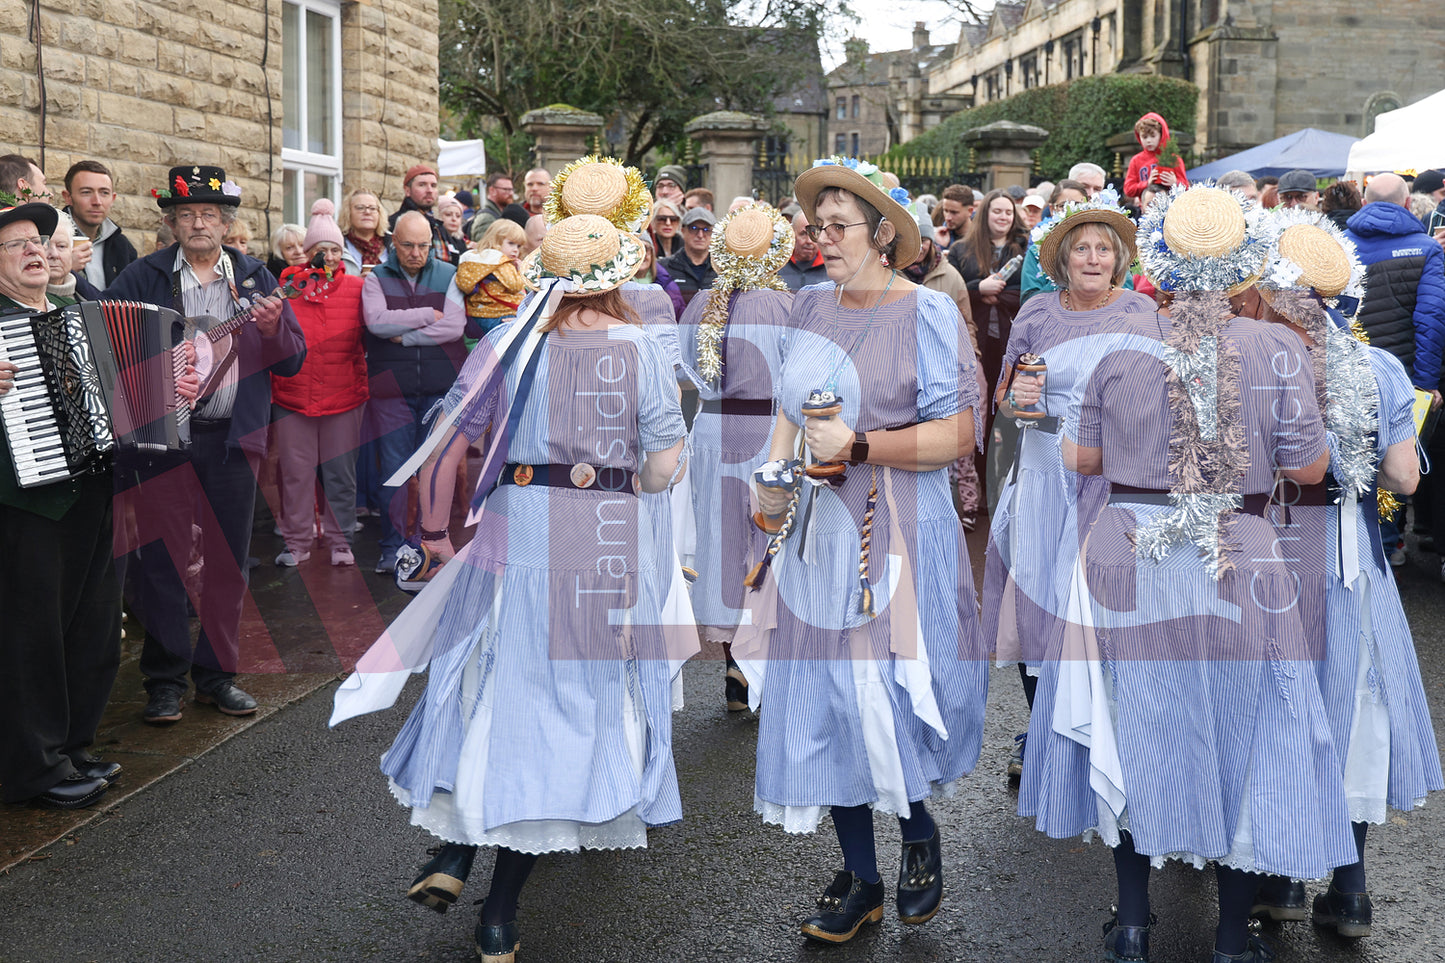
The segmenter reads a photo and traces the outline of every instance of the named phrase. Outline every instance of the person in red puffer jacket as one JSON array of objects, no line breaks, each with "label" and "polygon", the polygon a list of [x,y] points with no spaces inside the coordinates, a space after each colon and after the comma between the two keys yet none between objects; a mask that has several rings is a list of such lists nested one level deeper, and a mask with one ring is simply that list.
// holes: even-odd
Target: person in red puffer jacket
[{"label": "person in red puffer jacket", "polygon": [[[313,204],[305,244],[308,262],[320,254],[331,277],[306,287],[304,295],[291,301],[309,350],[300,371],[292,377],[273,377],[272,388],[281,495],[279,527],[286,544],[275,560],[278,566],[294,566],[309,559],[314,536],[315,482],[319,471],[327,507],[322,512],[322,541],[333,565],[354,565],[351,542],[355,525],[356,458],[368,389],[361,306],[362,279],[346,274],[342,260],[344,241],[334,218],[333,202],[323,198]],[[290,275],[306,267],[287,268],[281,279],[284,284]]]}]

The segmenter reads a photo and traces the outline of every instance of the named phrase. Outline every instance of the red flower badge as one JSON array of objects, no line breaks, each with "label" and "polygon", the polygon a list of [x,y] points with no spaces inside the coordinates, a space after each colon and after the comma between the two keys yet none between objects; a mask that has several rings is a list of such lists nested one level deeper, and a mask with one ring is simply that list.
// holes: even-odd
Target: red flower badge
[{"label": "red flower badge", "polygon": [[189,187],[182,177],[177,176],[174,181],[176,192],[179,196],[190,196],[190,192]]}]

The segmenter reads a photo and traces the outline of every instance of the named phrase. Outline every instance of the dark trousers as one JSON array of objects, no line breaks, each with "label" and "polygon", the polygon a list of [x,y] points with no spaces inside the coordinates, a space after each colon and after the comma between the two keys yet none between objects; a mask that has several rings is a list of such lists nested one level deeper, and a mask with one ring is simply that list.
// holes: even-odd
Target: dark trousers
[{"label": "dark trousers", "polygon": [[[134,533],[128,561],[132,608],[146,629],[140,664],[148,693],[163,687],[186,691],[188,671],[199,692],[211,693],[234,677],[239,659],[239,628],[248,582],[245,563],[249,554],[257,484],[255,458],[225,444],[229,425],[210,428],[194,427],[189,460],[170,459],[128,467],[119,477],[120,499],[133,515]],[[184,576],[197,542],[192,525],[198,526],[202,589],[190,596]],[[197,642],[192,646],[187,598],[202,623]]]},{"label": "dark trousers", "polygon": [[383,484],[424,443],[429,429],[422,419],[445,394],[402,397],[374,397],[370,398],[368,416],[378,433],[375,441],[379,454],[379,465],[382,517],[380,546],[382,558],[393,558],[405,540],[407,505],[407,486],[390,487]]},{"label": "dark trousers", "polygon": [[75,771],[67,755],[91,746],[112,689],[120,662],[120,594],[112,554],[112,484],[109,474],[82,479],[80,499],[58,522],[14,507],[0,507],[0,634],[0,789],[6,802],[26,799],[46,791]]}]

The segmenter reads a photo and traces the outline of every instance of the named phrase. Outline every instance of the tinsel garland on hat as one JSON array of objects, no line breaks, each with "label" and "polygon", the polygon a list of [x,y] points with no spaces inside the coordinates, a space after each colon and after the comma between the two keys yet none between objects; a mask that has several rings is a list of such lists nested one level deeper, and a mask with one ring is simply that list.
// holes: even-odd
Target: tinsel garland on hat
[{"label": "tinsel garland on hat", "polygon": [[1190,291],[1177,294],[1171,306],[1172,330],[1166,341],[1164,359],[1170,369],[1167,378],[1171,425],[1168,468],[1174,480],[1169,497],[1173,510],[1140,524],[1131,535],[1138,556],[1161,561],[1175,545],[1188,542],[1196,546],[1210,576],[1217,581],[1235,566],[1230,556],[1238,547],[1229,534],[1242,501],[1240,491],[1249,460],[1240,393],[1241,360],[1236,348],[1219,334],[1233,320],[1227,297],[1220,291]]},{"label": "tinsel garland on hat", "polygon": [[711,384],[720,385],[723,367],[722,348],[735,294],[742,291],[768,289],[786,291],[788,286],[776,274],[791,254],[794,234],[790,225],[772,206],[760,203],[741,210],[762,210],[773,221],[773,234],[768,253],[758,258],[735,254],[726,247],[726,226],[731,217],[725,218],[721,230],[715,232],[711,245],[710,255],[717,274],[710,291],[696,334],[698,373]]}]

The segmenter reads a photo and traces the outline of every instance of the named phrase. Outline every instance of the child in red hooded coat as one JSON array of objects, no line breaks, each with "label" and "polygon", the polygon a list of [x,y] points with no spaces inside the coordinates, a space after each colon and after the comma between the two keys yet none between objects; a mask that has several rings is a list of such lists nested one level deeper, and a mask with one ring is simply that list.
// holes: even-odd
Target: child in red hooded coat
[{"label": "child in red hooded coat", "polygon": [[1131,158],[1125,180],[1124,195],[1136,199],[1147,184],[1157,184],[1167,191],[1177,184],[1188,187],[1183,159],[1169,147],[1170,134],[1167,124],[1159,114],[1151,112],[1141,117],[1134,126],[1135,135],[1142,149]]}]

